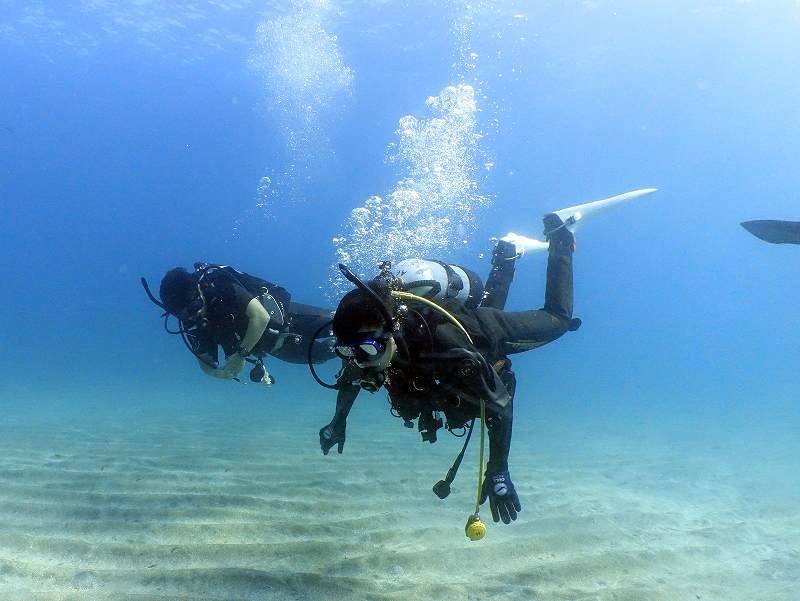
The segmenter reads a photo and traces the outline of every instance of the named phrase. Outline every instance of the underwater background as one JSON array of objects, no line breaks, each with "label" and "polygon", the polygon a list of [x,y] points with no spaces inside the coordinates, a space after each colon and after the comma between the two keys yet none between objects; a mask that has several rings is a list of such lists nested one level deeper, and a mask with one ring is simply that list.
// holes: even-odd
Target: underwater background
[{"label": "underwater background", "polygon": [[[738,226],[745,219],[800,219],[800,69],[800,5],[793,1],[549,2],[407,2],[103,1],[55,2],[0,0],[0,410],[0,596],[4,599],[796,599],[800,586],[800,312],[800,248],[764,244]],[[155,289],[165,270],[199,261],[228,264],[286,286],[296,301],[331,307],[348,288],[331,266],[343,259],[367,276],[380,258],[435,257],[488,273],[492,239],[511,231],[540,238],[543,213],[647,186],[659,191],[579,228],[575,258],[575,312],[584,325],[551,345],[513,359],[518,382],[510,466],[524,509],[514,525],[491,524],[483,542],[467,542],[462,527],[474,501],[475,444],[447,501],[436,499],[429,487],[444,475],[461,443],[444,433],[433,447],[390,415],[384,392],[360,395],[350,419],[344,455],[322,457],[316,433],[333,415],[334,395],[313,383],[305,367],[269,361],[277,383],[270,389],[208,379],[176,337],[169,336],[138,282],[144,275]],[[545,254],[521,258],[507,308],[531,309],[543,304]]]}]

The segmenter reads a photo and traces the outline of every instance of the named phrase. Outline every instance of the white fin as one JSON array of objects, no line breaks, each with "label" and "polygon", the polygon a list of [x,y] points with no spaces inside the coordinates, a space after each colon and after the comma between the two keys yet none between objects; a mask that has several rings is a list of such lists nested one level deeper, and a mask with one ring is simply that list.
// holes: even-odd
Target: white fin
[{"label": "white fin", "polygon": [[[619,205],[656,192],[657,188],[645,188],[636,190],[611,197],[553,211],[566,225],[570,231],[574,232],[578,224],[614,208]],[[547,250],[549,246],[547,242],[510,232],[500,239],[515,244],[518,254]]]}]

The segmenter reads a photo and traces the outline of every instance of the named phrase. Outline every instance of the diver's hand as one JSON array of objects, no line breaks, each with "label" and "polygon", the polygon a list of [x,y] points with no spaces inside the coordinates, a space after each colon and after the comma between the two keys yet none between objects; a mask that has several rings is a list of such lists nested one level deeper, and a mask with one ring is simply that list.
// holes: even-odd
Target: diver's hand
[{"label": "diver's hand", "polygon": [[319,431],[320,446],[324,455],[328,455],[331,448],[338,445],[338,453],[342,454],[346,436],[345,438],[346,422],[336,423],[332,422]]},{"label": "diver's hand", "polygon": [[515,488],[508,471],[502,471],[491,474],[487,473],[484,480],[481,499],[480,503],[483,504],[489,498],[492,515],[494,522],[498,522],[502,519],[503,523],[508,524],[512,521],[517,519],[517,513],[521,511],[521,505]]},{"label": "diver's hand", "polygon": [[244,367],[246,359],[237,353],[235,353],[228,357],[224,366],[220,370],[222,377],[229,379],[237,378]]}]

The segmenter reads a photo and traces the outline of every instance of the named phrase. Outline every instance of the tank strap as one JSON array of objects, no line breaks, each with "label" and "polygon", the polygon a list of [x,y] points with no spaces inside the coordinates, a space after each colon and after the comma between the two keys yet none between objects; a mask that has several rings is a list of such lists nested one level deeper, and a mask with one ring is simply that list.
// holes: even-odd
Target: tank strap
[{"label": "tank strap", "polygon": [[439,265],[445,270],[447,278],[447,286],[444,292],[444,298],[456,298],[458,295],[464,287],[464,283],[459,275],[454,271],[450,265],[444,262],[432,259],[429,260]]}]

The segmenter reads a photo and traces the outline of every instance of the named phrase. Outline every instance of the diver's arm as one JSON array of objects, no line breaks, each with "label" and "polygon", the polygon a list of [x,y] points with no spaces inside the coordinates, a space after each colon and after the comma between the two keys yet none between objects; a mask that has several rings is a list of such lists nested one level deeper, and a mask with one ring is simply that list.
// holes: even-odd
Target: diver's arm
[{"label": "diver's arm", "polygon": [[338,445],[338,453],[342,454],[346,436],[346,424],[347,418],[360,391],[360,385],[353,382],[359,375],[361,370],[351,361],[346,367],[337,381],[339,388],[337,394],[336,410],[331,422],[319,431],[320,445],[323,452],[326,456],[331,448]]},{"label": "diver's arm", "polygon": [[262,304],[254,297],[248,304],[245,312],[248,319],[248,325],[244,336],[240,342],[239,354],[243,356],[247,356],[257,344],[266,330],[270,320],[270,316]]},{"label": "diver's arm", "polygon": [[245,364],[245,359],[256,345],[265,331],[270,319],[266,310],[257,299],[253,298],[249,301],[245,312],[248,319],[248,325],[244,336],[239,343],[237,351],[227,357],[225,364],[222,368],[204,372],[222,379],[237,379]]},{"label": "diver's arm", "polygon": [[360,391],[360,385],[348,382],[341,387],[337,393],[336,411],[332,420],[331,424],[341,425],[342,429],[346,424],[347,418]]},{"label": "diver's arm", "polygon": [[194,336],[193,342],[194,354],[200,368],[206,375],[217,378],[223,379],[226,377],[222,374],[222,370],[218,369],[219,351],[218,346],[207,332],[202,331]]},{"label": "diver's arm", "polygon": [[349,383],[342,386],[337,393],[337,398],[336,411],[333,418],[330,423],[320,429],[319,434],[320,446],[324,454],[327,455],[332,447],[337,446],[338,453],[342,454],[346,436],[346,420],[357,396],[361,387],[353,383]]},{"label": "diver's arm", "polygon": [[204,353],[197,356],[198,363],[202,371],[209,376],[221,379],[228,379],[223,370],[212,367],[216,362],[213,357],[213,356],[207,353]]},{"label": "diver's arm", "polygon": [[491,416],[487,419],[489,428],[490,448],[490,457],[484,480],[479,503],[483,504],[488,498],[494,522],[501,522],[508,524],[515,520],[522,507],[508,468],[508,455],[510,446],[512,425],[512,400],[499,414]]},{"label": "diver's arm", "polygon": [[498,414],[487,416],[487,425],[489,433],[489,460],[487,466],[487,474],[491,474],[508,470],[508,459],[510,448],[512,434],[513,414],[513,397],[507,404]]}]

